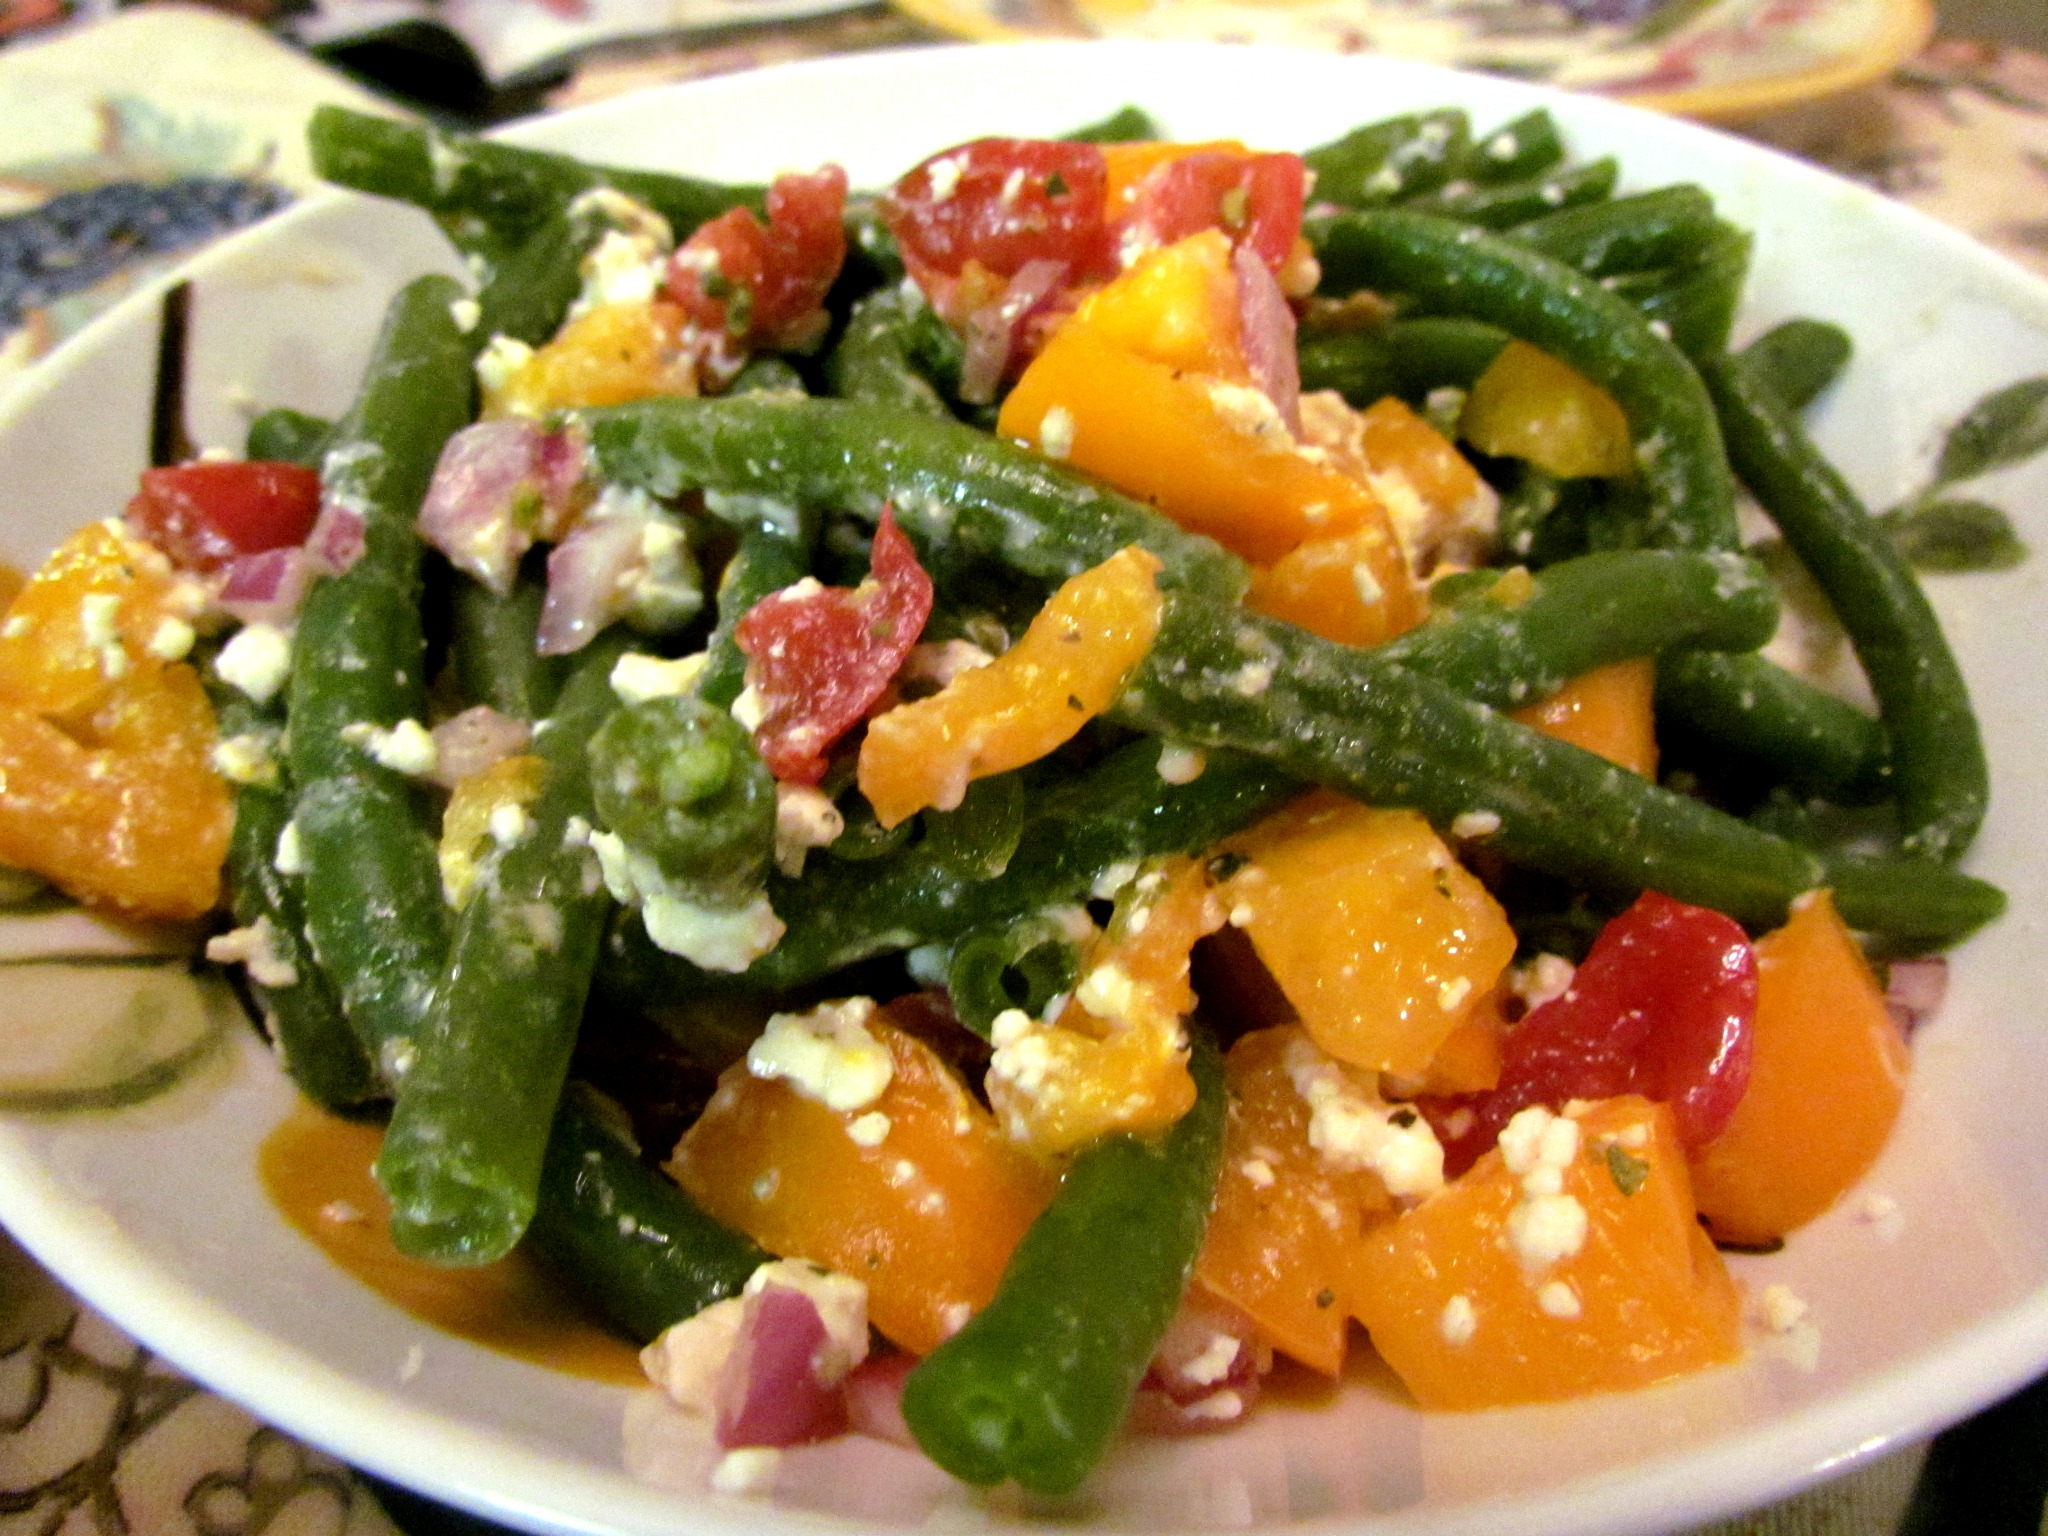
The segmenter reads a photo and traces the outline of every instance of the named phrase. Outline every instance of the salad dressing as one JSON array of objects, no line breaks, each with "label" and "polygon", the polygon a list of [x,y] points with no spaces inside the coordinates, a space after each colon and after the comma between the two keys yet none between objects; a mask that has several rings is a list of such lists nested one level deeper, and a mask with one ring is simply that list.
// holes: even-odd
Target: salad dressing
[{"label": "salad dressing", "polygon": [[622,1384],[644,1383],[636,1348],[594,1316],[523,1250],[493,1264],[464,1268],[442,1267],[406,1257],[389,1237],[388,1203],[370,1171],[383,1137],[381,1127],[348,1121],[301,1100],[262,1143],[257,1164],[266,1193],[283,1216],[345,1271],[415,1318],[493,1350],[575,1375]]}]

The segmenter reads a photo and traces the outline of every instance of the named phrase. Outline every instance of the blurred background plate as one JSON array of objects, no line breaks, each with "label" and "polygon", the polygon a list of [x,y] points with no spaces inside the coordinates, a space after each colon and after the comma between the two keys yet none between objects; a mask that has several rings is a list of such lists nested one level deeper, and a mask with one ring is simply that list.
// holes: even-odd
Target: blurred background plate
[{"label": "blurred background plate", "polygon": [[1619,97],[1639,105],[1710,119],[1732,119],[1843,91],[1880,78],[1924,46],[1934,27],[1932,0],[895,0],[900,8],[945,31],[975,39],[1082,36],[1274,43],[1341,53],[1377,53],[1474,69]]}]

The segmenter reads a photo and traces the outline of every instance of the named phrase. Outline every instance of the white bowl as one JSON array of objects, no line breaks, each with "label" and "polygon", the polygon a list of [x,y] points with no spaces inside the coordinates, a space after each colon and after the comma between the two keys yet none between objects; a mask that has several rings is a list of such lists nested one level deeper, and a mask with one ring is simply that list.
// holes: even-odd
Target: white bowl
[{"label": "white bowl", "polygon": [[[2038,928],[2048,856],[2048,672],[2031,653],[2045,569],[2040,558],[2012,573],[1935,582],[1935,596],[1975,689],[1995,768],[1997,794],[1972,867],[2012,893],[2013,914],[1958,952],[1949,1006],[1916,1042],[1913,1084],[1895,1141],[1863,1188],[1772,1257],[1731,1260],[1748,1286],[1784,1280],[1809,1302],[1822,1339],[1808,1371],[1760,1343],[1743,1364],[1649,1391],[1542,1409],[1423,1416],[1365,1367],[1330,1405],[1275,1405],[1227,1436],[1125,1445],[1091,1484],[1080,1511],[1086,1524],[1145,1532],[1311,1521],[1329,1529],[1589,1533],[1670,1528],[1758,1503],[1923,1435],[2020,1384],[2048,1361],[2048,1035],[2033,1016],[2048,985]],[[908,1452],[856,1439],[791,1456],[773,1506],[701,1492],[702,1447],[668,1467],[665,1488],[627,1472],[624,1440],[664,1429],[643,1394],[553,1374],[436,1333],[339,1273],[271,1210],[255,1179],[257,1148],[292,1096],[262,1049],[244,1040],[232,1067],[130,1113],[0,1120],[0,1220],[81,1294],[176,1363],[294,1433],[419,1490],[536,1532],[750,1532],[815,1525],[1027,1522],[1048,1512],[967,1494]],[[712,80],[522,126],[512,137],[613,160],[739,179],[838,159],[858,184],[878,185],[937,147],[980,133],[1057,133],[1136,100],[1181,136],[1235,135],[1265,147],[1305,147],[1395,110],[1458,102],[1484,127],[1546,102],[1581,156],[1618,153],[1633,187],[1697,179],[1759,237],[1745,330],[1800,312],[1844,322],[1861,343],[1853,370],[1819,415],[1820,436],[1873,505],[1916,487],[1945,426],[1986,390],[2048,367],[2048,289],[1959,236],[1859,189],[1732,139],[1614,106],[1393,61],[1192,45],[1094,43],[869,55]],[[195,262],[193,428],[203,444],[238,445],[248,399],[333,413],[347,402],[385,297],[406,276],[454,263],[419,214],[340,194],[312,200]],[[0,411],[0,541],[9,557],[31,560],[74,524],[120,510],[144,461],[156,308],[142,293],[60,351]],[[2048,466],[2034,466],[1987,488],[2048,549]],[[1872,1192],[1897,1201],[1904,1232],[1862,1218]]]}]

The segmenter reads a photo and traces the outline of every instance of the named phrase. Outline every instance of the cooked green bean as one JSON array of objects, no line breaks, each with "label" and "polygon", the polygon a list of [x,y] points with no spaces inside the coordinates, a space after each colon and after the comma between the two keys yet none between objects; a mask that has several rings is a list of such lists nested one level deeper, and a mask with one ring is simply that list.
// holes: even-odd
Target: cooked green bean
[{"label": "cooked green bean", "polygon": [[1411,295],[1432,308],[1495,324],[1568,363],[1614,396],[1629,421],[1640,476],[1649,494],[1643,541],[1655,546],[1706,549],[1733,547],[1737,540],[1732,483],[1711,402],[1688,361],[1629,304],[1571,268],[1504,238],[1441,218],[1396,209],[1334,215],[1312,225],[1327,292],[1346,293],[1365,286]]},{"label": "cooked green bean", "polygon": [[1403,206],[1492,229],[1511,229],[1560,210],[1601,203],[1612,191],[1619,177],[1619,163],[1609,156],[1583,165],[1565,167],[1520,181],[1470,185],[1451,184],[1430,195],[1409,200]]},{"label": "cooked green bean", "polygon": [[1483,322],[1447,316],[1421,316],[1378,329],[1304,336],[1298,348],[1302,389],[1334,388],[1353,404],[1364,408],[1389,393],[1415,404],[1443,386],[1468,390],[1512,338],[1506,331]]},{"label": "cooked green bean", "polygon": [[545,718],[572,664],[570,657],[541,657],[536,650],[536,635],[545,592],[541,560],[534,559],[507,595],[501,598],[477,582],[460,577],[453,582],[450,595],[451,631],[450,662],[463,703],[488,705],[503,714],[529,722]]},{"label": "cooked green bean", "polygon": [[414,1061],[397,1084],[397,1102],[374,1171],[392,1203],[392,1236],[402,1252],[444,1264],[486,1264],[511,1251],[533,1215],[546,1148],[610,905],[589,840],[573,835],[573,817],[588,825],[592,807],[585,744],[618,704],[608,677],[626,639],[615,630],[587,647],[533,749],[547,767],[539,796],[482,861],[418,1036]]},{"label": "cooked green bean", "polygon": [[702,1211],[673,1181],[645,1164],[609,1125],[591,1095],[573,1085],[563,1096],[546,1149],[538,1200],[527,1239],[539,1256],[567,1278],[621,1330],[640,1344],[715,1302],[738,1294],[749,1276],[772,1256]]},{"label": "cooked green bean", "polygon": [[1889,536],[1809,439],[1795,416],[1754,363],[1743,357],[1723,357],[1703,370],[1721,412],[1732,463],[1828,598],[1856,650],[1890,738],[1892,775],[1906,850],[1937,860],[1957,859],[1974,838],[1989,800],[1988,767],[1966,683],[1920,585]]},{"label": "cooked green bean", "polygon": [[1157,140],[1163,136],[1157,123],[1145,110],[1134,105],[1126,105],[1104,118],[1064,135],[1069,141],[1105,144]]},{"label": "cooked green bean", "polygon": [[953,412],[934,385],[919,372],[913,361],[911,328],[918,314],[928,308],[922,299],[893,286],[879,289],[857,301],[836,346],[826,359],[827,376],[833,394],[845,399],[893,407],[948,418]]},{"label": "cooked green bean", "polygon": [[1075,1488],[1107,1450],[1184,1293],[1202,1242],[1221,1160],[1225,1112],[1222,1063],[1214,1043],[1197,1030],[1190,1065],[1199,1091],[1194,1107],[1162,1137],[1149,1141],[1118,1134],[1094,1143],[1074,1158],[1052,1203],[1027,1232],[1006,1268],[994,1300],[915,1368],[903,1388],[902,1413],[921,1447],[939,1465],[964,1481],[987,1486],[1010,1478],[1032,1492],[1060,1495]]},{"label": "cooked green bean", "polygon": [[1766,380],[1790,409],[1801,412],[1834,381],[1849,361],[1854,347],[1848,332],[1829,322],[1802,317],[1784,321],[1752,342],[1744,349],[1744,356],[1762,379]]},{"label": "cooked green bean", "polygon": [[1746,232],[1724,225],[1689,264],[1665,273],[1628,274],[1609,281],[1613,292],[1631,301],[1652,325],[1660,328],[1680,351],[1696,362],[1712,358],[1726,348],[1747,273],[1753,238]]},{"label": "cooked green bean", "polygon": [[1432,192],[1446,183],[1467,160],[1470,141],[1469,119],[1461,109],[1445,109],[1423,113],[1404,115],[1363,126],[1330,143],[1309,150],[1303,157],[1314,178],[1315,199],[1352,208],[1373,207]]},{"label": "cooked green bean", "polygon": [[1546,108],[1537,108],[1495,130],[1472,140],[1466,154],[1456,168],[1456,178],[1483,184],[1518,181],[1541,175],[1562,160],[1566,151],[1554,119]]},{"label": "cooked green bean", "polygon": [[285,407],[277,407],[261,413],[251,421],[245,440],[245,457],[252,460],[294,463],[316,469],[334,430],[332,422]]},{"label": "cooked green bean", "polygon": [[1718,750],[1736,752],[1797,791],[1845,805],[1866,804],[1890,792],[1890,742],[1882,724],[1854,705],[1795,676],[1758,655],[1676,651],[1659,659],[1655,705],[1659,718],[1676,721]]},{"label": "cooked green bean", "polygon": [[[717,596],[717,623],[707,647],[708,659],[698,685],[698,695],[719,708],[728,708],[744,687],[745,658],[733,636],[736,624],[761,598],[796,582],[808,573],[810,540],[788,531],[782,518],[760,519],[741,530],[738,546],[721,575]],[[792,512],[787,521],[799,521]]]},{"label": "cooked green bean", "polygon": [[1720,228],[1712,198],[1697,186],[1676,185],[1589,206],[1568,208],[1519,226],[1512,238],[1594,278],[1673,267],[1692,259]]},{"label": "cooked green bean", "polygon": [[447,927],[435,851],[406,777],[372,759],[359,732],[422,719],[426,712],[418,540],[412,526],[443,441],[470,418],[470,350],[448,313],[458,288],[447,278],[428,276],[409,285],[393,303],[361,393],[323,461],[323,491],[329,501],[363,515],[363,552],[345,572],[315,582],[302,609],[293,646],[289,693],[289,771],[298,795],[294,813],[308,868],[304,889],[307,932],[321,965],[339,986],[350,1023],[387,1078],[399,1077],[445,955]]}]

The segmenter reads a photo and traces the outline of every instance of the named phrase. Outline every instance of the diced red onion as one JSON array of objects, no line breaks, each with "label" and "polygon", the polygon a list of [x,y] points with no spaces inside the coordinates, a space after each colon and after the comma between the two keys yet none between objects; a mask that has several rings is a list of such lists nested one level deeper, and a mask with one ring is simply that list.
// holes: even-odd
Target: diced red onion
[{"label": "diced red onion", "polygon": [[547,587],[537,634],[537,649],[541,655],[563,655],[582,649],[622,610],[622,595],[632,575],[644,565],[643,537],[647,519],[629,514],[585,517],[549,554]]},{"label": "diced red onion", "polygon": [[872,1356],[850,1374],[844,1385],[848,1426],[854,1432],[917,1450],[916,1442],[903,1417],[901,1403],[904,1381],[919,1362],[916,1356],[900,1353],[889,1353]]},{"label": "diced red onion", "polygon": [[1263,1376],[1272,1369],[1272,1352],[1256,1337],[1256,1329],[1242,1313],[1203,1294],[1188,1298],[1162,1339],[1134,1402],[1129,1425],[1139,1433],[1178,1435],[1207,1432],[1239,1423],[1258,1402]]},{"label": "diced red onion", "polygon": [[434,727],[432,734],[436,749],[436,766],[430,777],[444,787],[453,788],[460,780],[479,774],[500,761],[524,751],[531,742],[532,730],[527,723],[503,714],[488,706],[474,706]]},{"label": "diced red onion", "polygon": [[347,571],[363,553],[365,522],[361,513],[333,502],[324,501],[318,518],[304,545],[305,550],[321,569],[336,574]]},{"label": "diced red onion", "polygon": [[1291,433],[1300,434],[1300,383],[1294,314],[1270,269],[1250,247],[1242,244],[1233,251],[1232,264],[1236,279],[1242,346],[1254,383],[1270,398]]},{"label": "diced red onion", "polygon": [[[539,499],[544,435],[536,422],[517,416],[477,422],[452,435],[442,450],[418,517],[418,533],[455,565],[501,596],[509,592],[520,560],[533,541],[533,503]],[[519,516],[521,500],[527,501],[526,516]]]},{"label": "diced red onion", "polygon": [[1903,1034],[1909,1036],[1939,1009],[1944,999],[1948,982],[1948,962],[1944,956],[1891,962],[1885,998],[1888,1011]]},{"label": "diced red onion", "polygon": [[795,1288],[771,1284],[748,1296],[739,1338],[721,1376],[717,1393],[715,1433],[721,1447],[780,1447],[807,1443],[841,1433],[847,1426],[847,1397],[840,1385],[820,1382],[815,1364],[829,1342],[829,1332],[814,1300]]},{"label": "diced red onion", "polygon": [[961,399],[970,404],[991,403],[1014,354],[1017,338],[1028,321],[1059,293],[1067,274],[1066,262],[1040,257],[1025,263],[1007,284],[999,298],[968,315],[964,329],[965,352],[960,383]]},{"label": "diced red onion", "polygon": [[225,567],[223,581],[214,605],[244,624],[263,622],[285,628],[292,624],[315,570],[315,563],[303,548],[291,547],[236,557]]}]

